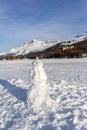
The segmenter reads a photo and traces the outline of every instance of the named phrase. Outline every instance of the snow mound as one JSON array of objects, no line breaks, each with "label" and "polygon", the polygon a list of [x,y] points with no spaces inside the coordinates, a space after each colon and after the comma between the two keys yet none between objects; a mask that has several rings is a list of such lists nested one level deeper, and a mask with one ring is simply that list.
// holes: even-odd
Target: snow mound
[{"label": "snow mound", "polygon": [[51,100],[48,94],[48,90],[49,84],[47,82],[47,76],[43,68],[43,64],[42,61],[37,58],[33,61],[33,68],[31,72],[32,73],[31,76],[31,80],[32,84],[31,85],[31,91],[30,89],[30,88],[29,88],[27,96],[27,101],[30,107],[30,103],[35,109],[36,107],[40,108],[42,106],[46,105],[50,105],[51,101]]}]

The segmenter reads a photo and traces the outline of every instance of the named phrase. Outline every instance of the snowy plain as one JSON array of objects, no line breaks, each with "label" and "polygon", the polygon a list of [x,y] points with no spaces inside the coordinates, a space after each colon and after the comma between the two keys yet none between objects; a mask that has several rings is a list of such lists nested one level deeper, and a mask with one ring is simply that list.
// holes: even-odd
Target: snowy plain
[{"label": "snowy plain", "polygon": [[35,109],[33,110],[31,106],[29,107],[26,102],[27,98],[27,93],[28,89],[31,85],[31,77],[30,72],[32,68],[32,60],[14,61],[0,61],[0,130],[87,130],[87,58],[82,58],[84,59],[44,59],[42,60],[44,69],[47,75],[48,79],[49,86],[48,87],[48,91],[51,98],[54,102],[52,106],[50,107],[46,106],[42,106],[44,107],[40,109]]}]

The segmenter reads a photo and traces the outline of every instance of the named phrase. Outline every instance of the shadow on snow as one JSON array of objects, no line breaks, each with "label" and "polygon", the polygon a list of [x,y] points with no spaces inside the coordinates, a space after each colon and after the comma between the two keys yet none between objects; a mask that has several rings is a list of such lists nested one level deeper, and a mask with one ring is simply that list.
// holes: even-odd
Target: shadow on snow
[{"label": "shadow on snow", "polygon": [[27,89],[25,89],[18,87],[15,85],[13,85],[6,80],[0,80],[0,84],[6,89],[14,96],[19,100],[24,101],[22,102],[26,102],[27,94]]}]

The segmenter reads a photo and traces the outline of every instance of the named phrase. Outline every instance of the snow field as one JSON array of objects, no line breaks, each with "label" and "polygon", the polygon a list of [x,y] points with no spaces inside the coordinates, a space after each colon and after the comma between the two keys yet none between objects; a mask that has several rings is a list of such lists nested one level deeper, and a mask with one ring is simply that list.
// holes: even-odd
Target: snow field
[{"label": "snow field", "polygon": [[[42,71],[43,77],[39,76],[42,78],[38,81],[44,80],[46,86],[46,82],[47,83],[45,78],[47,78],[49,83],[48,90],[47,89],[50,98],[56,103],[53,103],[50,108],[47,104],[43,105],[40,109],[37,109],[36,104],[34,104],[34,110],[31,106],[27,105],[27,93],[29,89],[34,82],[32,82],[35,81],[36,82],[34,78],[38,76],[32,75],[32,81],[31,80],[31,76],[29,73],[32,68],[32,62],[31,60],[25,61],[6,61],[0,62],[0,129],[3,130],[86,130],[87,128],[87,84],[86,80],[87,74],[87,59],[67,59],[61,60],[55,59],[51,59],[49,60],[43,60],[43,66]],[[47,74],[47,77],[46,76],[44,79],[43,69],[44,68],[46,72],[45,75]],[[48,100],[44,100],[45,103]]]}]

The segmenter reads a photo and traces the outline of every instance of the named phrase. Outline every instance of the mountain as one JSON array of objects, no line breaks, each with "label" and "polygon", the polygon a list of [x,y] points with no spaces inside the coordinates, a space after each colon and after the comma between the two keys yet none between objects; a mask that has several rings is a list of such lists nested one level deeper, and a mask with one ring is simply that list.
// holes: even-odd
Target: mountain
[{"label": "mountain", "polygon": [[43,41],[32,40],[31,42],[26,42],[21,46],[20,47],[11,49],[9,52],[5,53],[1,53],[0,55],[0,59],[17,59],[22,58],[20,59],[27,58],[35,58],[37,56],[40,58],[45,58],[60,57],[58,58],[65,57],[80,57],[85,54],[86,56],[87,50],[87,32],[82,35],[78,35],[74,38],[70,40],[66,41],[62,41],[62,42],[58,40],[49,40],[45,42]]},{"label": "mountain", "polygon": [[9,54],[12,54],[16,56],[20,55],[24,55],[27,54],[31,52],[35,52],[45,50],[45,49],[58,43],[60,41],[53,42],[55,41],[50,41],[46,42],[42,41],[33,40],[30,42],[26,42],[21,46],[19,48],[13,49],[10,50]]},{"label": "mountain", "polygon": [[85,34],[75,36],[75,38],[71,39],[72,40],[62,42],[62,45],[71,45],[75,43],[79,43],[79,42],[87,40],[87,32],[83,33]]},{"label": "mountain", "polygon": [[9,52],[5,53],[0,53],[0,56],[4,56],[5,54],[5,56],[9,55],[12,56],[10,55],[15,56],[23,55],[23,56],[31,52],[35,52],[45,50],[45,49],[50,47],[60,42],[61,41],[53,40],[49,40],[45,42],[43,41],[32,40],[31,42],[26,42],[21,46],[17,48],[12,48]]}]

